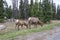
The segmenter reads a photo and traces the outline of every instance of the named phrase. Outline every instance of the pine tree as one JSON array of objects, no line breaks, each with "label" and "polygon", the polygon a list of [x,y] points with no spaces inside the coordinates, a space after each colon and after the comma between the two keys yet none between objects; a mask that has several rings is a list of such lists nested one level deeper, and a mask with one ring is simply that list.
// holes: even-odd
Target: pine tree
[{"label": "pine tree", "polygon": [[29,16],[29,7],[28,0],[24,0],[24,16],[26,20]]},{"label": "pine tree", "polygon": [[53,3],[53,7],[51,8],[53,8],[52,12],[53,10],[52,17],[53,15],[52,19],[56,19],[56,7],[55,3]]},{"label": "pine tree", "polygon": [[6,0],[4,2],[4,13],[5,15],[8,19],[12,17],[12,10],[10,5],[8,8],[8,5],[6,1]]},{"label": "pine tree", "polygon": [[39,14],[39,19],[42,20],[43,13],[42,12],[42,4],[41,0],[40,0],[39,5],[39,9],[38,14],[39,12],[38,16]]},{"label": "pine tree", "polygon": [[42,2],[43,6],[43,20],[46,24],[46,22],[50,22],[51,18],[52,18],[51,9],[51,5],[49,0],[43,0],[43,4]]},{"label": "pine tree", "polygon": [[4,9],[3,4],[3,0],[0,0],[0,22],[3,21],[4,17]]},{"label": "pine tree", "polygon": [[13,8],[12,18],[19,18],[18,7],[18,0],[12,0],[12,4]]},{"label": "pine tree", "polygon": [[33,11],[34,7],[33,0],[30,1],[31,4],[29,6],[29,16],[34,16],[34,9]]},{"label": "pine tree", "polygon": [[33,0],[31,0],[31,6],[33,6]]},{"label": "pine tree", "polygon": [[7,4],[6,0],[2,2],[4,2],[3,5],[4,3],[4,8],[8,8],[8,4]]},{"label": "pine tree", "polygon": [[4,14],[3,15],[4,10],[3,5],[3,0],[0,0],[0,18],[1,18],[5,17],[3,16]]},{"label": "pine tree", "polygon": [[19,8],[20,12],[20,18],[23,19],[24,19],[24,5],[23,0],[20,0],[20,4]]},{"label": "pine tree", "polygon": [[38,5],[38,0],[35,0],[34,9],[34,16],[37,17],[39,16],[38,10],[39,12]]},{"label": "pine tree", "polygon": [[57,10],[57,16],[56,16],[59,21],[60,19],[60,5],[58,5]]},{"label": "pine tree", "polygon": [[6,10],[6,15],[8,19],[11,18],[12,14],[12,10],[10,5]]}]

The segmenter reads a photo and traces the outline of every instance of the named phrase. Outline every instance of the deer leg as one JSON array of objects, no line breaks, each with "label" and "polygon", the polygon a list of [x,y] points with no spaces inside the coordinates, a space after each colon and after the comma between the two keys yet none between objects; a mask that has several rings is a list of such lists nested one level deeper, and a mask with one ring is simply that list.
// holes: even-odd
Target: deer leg
[{"label": "deer leg", "polygon": [[36,26],[35,28],[37,28],[37,23]]},{"label": "deer leg", "polygon": [[19,24],[18,26],[18,31],[19,29]]},{"label": "deer leg", "polygon": [[15,25],[15,30],[17,26],[18,25]]},{"label": "deer leg", "polygon": [[25,25],[27,29],[28,29],[28,25]]},{"label": "deer leg", "polygon": [[29,24],[29,29],[31,29],[31,24]]},{"label": "deer leg", "polygon": [[41,24],[41,28],[43,26],[42,22]]},{"label": "deer leg", "polygon": [[21,25],[22,30],[23,29],[23,25]]},{"label": "deer leg", "polygon": [[35,23],[35,28],[37,28],[37,23]]}]

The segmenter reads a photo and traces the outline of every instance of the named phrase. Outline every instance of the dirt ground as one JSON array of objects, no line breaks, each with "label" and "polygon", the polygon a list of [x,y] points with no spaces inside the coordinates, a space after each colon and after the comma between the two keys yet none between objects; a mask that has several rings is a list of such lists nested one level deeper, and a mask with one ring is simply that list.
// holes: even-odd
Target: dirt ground
[{"label": "dirt ground", "polygon": [[[58,27],[53,30],[46,31],[44,32],[32,33],[28,35],[24,36],[18,36],[13,40],[41,40],[46,39],[44,38],[48,35],[46,34],[51,35],[56,32],[55,30],[59,28],[60,28],[60,27]],[[13,22],[8,22],[4,23],[0,23],[1,26],[1,24],[6,26],[6,29],[2,30],[1,33],[11,32],[12,30],[16,30],[15,25],[15,23]],[[60,22],[60,20],[51,20],[51,23],[55,23]]]},{"label": "dirt ground", "polygon": [[60,20],[51,20],[52,23],[60,23]]},{"label": "dirt ground", "polygon": [[15,30],[15,23],[13,22],[8,22],[4,23],[0,23],[0,25],[5,25],[7,27],[5,29],[0,32],[3,33],[9,32],[13,30]]}]

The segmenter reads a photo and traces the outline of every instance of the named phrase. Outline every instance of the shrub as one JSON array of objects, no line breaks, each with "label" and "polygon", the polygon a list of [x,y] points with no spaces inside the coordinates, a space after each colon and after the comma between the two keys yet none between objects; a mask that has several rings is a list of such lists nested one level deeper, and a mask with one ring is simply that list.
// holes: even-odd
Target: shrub
[{"label": "shrub", "polygon": [[4,21],[4,19],[0,19],[0,23],[3,23]]}]

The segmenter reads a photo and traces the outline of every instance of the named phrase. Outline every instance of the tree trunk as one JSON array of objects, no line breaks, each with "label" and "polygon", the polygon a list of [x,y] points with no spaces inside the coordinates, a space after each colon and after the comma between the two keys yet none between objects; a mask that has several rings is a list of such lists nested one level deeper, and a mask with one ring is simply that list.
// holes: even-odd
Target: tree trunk
[{"label": "tree trunk", "polygon": [[29,9],[28,0],[24,0],[24,9],[25,19],[26,19],[30,16],[28,15],[29,13]]},{"label": "tree trunk", "polygon": [[12,18],[18,18],[18,14],[19,16],[18,11],[18,0],[12,0],[13,8],[12,14]]}]

